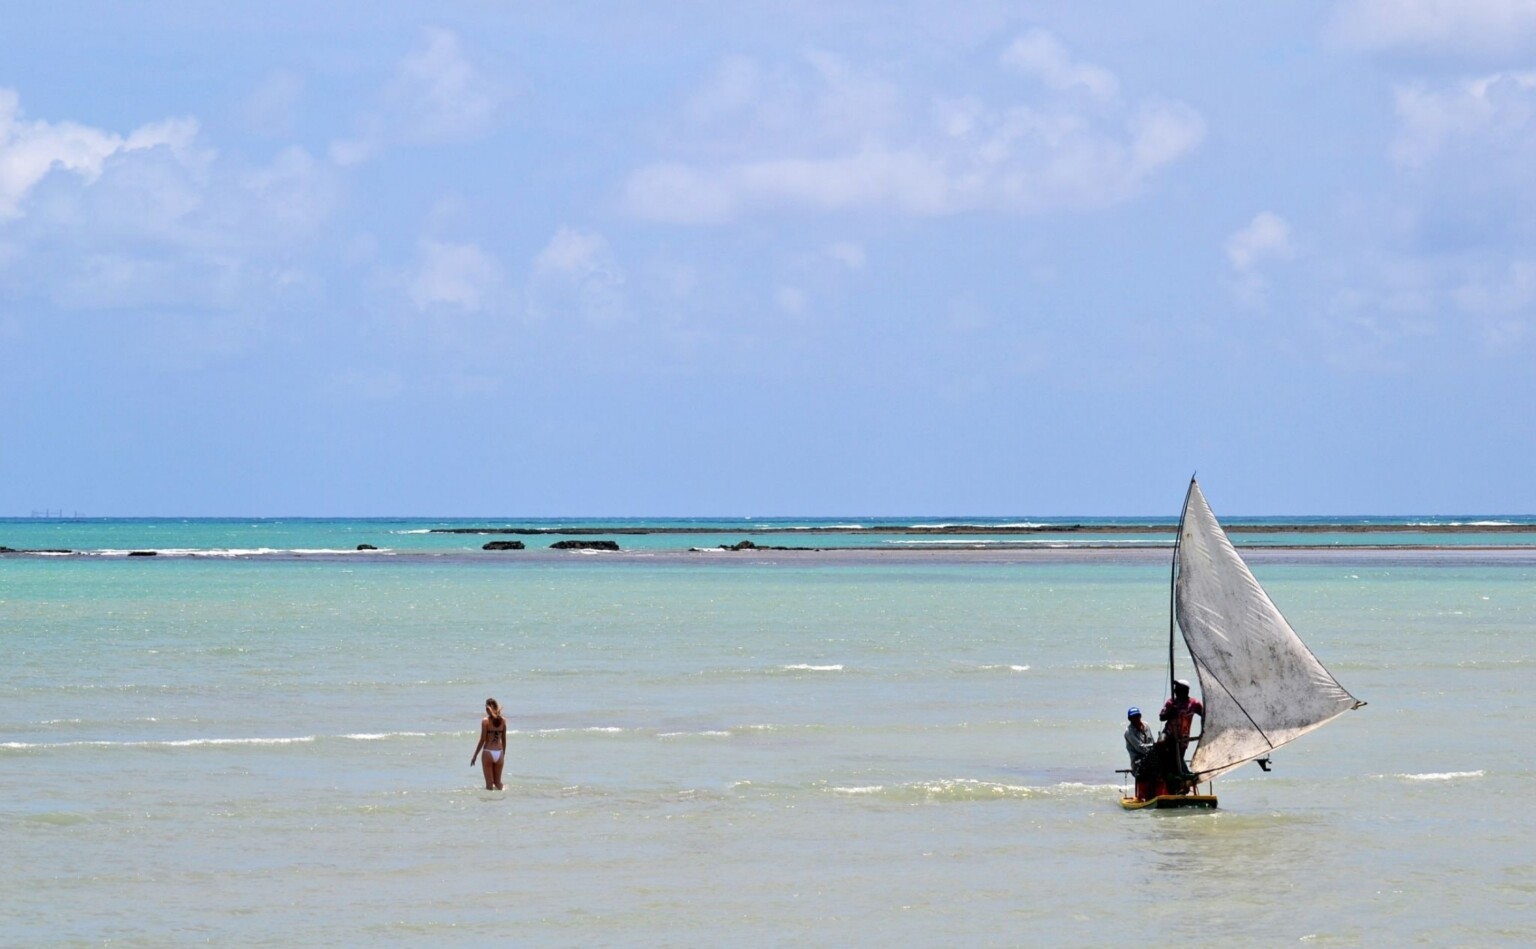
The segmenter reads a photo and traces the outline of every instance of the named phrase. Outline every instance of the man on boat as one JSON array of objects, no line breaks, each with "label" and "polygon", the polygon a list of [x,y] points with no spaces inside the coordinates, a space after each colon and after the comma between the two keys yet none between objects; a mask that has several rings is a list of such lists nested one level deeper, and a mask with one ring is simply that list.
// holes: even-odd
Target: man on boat
[{"label": "man on boat", "polygon": [[1190,685],[1188,681],[1180,679],[1175,681],[1172,697],[1167,700],[1159,714],[1159,720],[1167,723],[1165,729],[1168,735],[1176,737],[1181,761],[1187,748],[1193,715],[1203,716],[1203,704],[1198,700],[1190,697]]},{"label": "man on boat", "polygon": [[1155,795],[1155,781],[1150,774],[1143,776],[1143,763],[1155,745],[1156,739],[1149,728],[1143,723],[1140,708],[1133,706],[1126,711],[1129,724],[1125,732],[1125,741],[1130,760],[1130,768],[1135,779],[1137,800],[1146,800]]}]

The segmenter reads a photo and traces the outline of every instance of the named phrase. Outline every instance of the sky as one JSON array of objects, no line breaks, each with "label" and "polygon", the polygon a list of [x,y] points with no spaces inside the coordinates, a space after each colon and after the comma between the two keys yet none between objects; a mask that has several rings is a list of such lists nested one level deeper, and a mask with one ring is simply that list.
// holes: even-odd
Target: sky
[{"label": "sky", "polygon": [[1222,515],[1536,513],[1536,5],[1527,0],[1104,3],[895,0],[581,2],[28,3],[0,0],[0,516],[55,509],[92,516],[499,516],[1176,515],[1192,472]]}]

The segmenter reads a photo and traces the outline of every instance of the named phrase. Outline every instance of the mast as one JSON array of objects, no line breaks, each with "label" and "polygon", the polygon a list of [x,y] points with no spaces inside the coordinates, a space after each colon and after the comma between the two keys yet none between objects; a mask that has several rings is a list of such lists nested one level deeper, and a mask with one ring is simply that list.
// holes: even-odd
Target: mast
[{"label": "mast", "polygon": [[1175,680],[1176,595],[1180,548],[1182,541],[1184,526],[1190,499],[1195,483],[1195,475],[1192,474],[1177,528],[1171,561],[1170,578],[1168,664],[1168,683],[1167,694],[1172,696]]}]

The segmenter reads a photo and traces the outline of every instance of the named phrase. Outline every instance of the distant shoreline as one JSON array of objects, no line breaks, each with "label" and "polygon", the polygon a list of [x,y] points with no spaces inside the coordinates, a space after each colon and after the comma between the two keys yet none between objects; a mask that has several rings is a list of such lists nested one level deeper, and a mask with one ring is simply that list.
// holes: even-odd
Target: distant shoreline
[{"label": "distant shoreline", "polygon": [[[1073,524],[1009,525],[947,524],[943,525],[876,525],[862,526],[836,525],[735,527],[726,525],[712,526],[462,527],[429,529],[428,533],[443,534],[542,536],[655,535],[784,534],[907,535],[920,536],[945,535],[1129,534],[1174,534],[1177,525],[1119,524]],[[1536,533],[1536,524],[1408,524],[1400,523],[1378,524],[1247,524],[1223,524],[1227,534],[1412,533],[1445,534],[1478,533]]]},{"label": "distant shoreline", "polygon": [[[1166,564],[1172,552],[1171,546],[975,544],[937,546],[883,547],[761,547],[737,550],[722,547],[654,549],[628,548],[617,551],[530,549],[509,551],[455,550],[445,551],[351,550],[159,551],[152,555],[122,551],[0,549],[0,561],[16,558],[54,559],[105,564],[205,561],[224,562],[327,562],[363,566],[398,564],[554,565],[558,564],[776,566],[930,565]],[[1536,566],[1536,545],[1272,545],[1239,547],[1249,564],[1385,566]]]}]

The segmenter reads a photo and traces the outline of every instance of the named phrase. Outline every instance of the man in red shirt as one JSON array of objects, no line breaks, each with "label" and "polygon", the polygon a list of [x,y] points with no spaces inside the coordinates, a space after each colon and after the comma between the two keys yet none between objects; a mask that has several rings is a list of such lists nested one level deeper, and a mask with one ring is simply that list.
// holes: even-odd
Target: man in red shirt
[{"label": "man in red shirt", "polygon": [[1167,734],[1177,738],[1181,763],[1187,746],[1193,717],[1198,714],[1203,718],[1203,704],[1198,700],[1190,697],[1190,684],[1182,679],[1175,682],[1173,696],[1167,700],[1159,714],[1159,720],[1168,723],[1165,729]]}]

